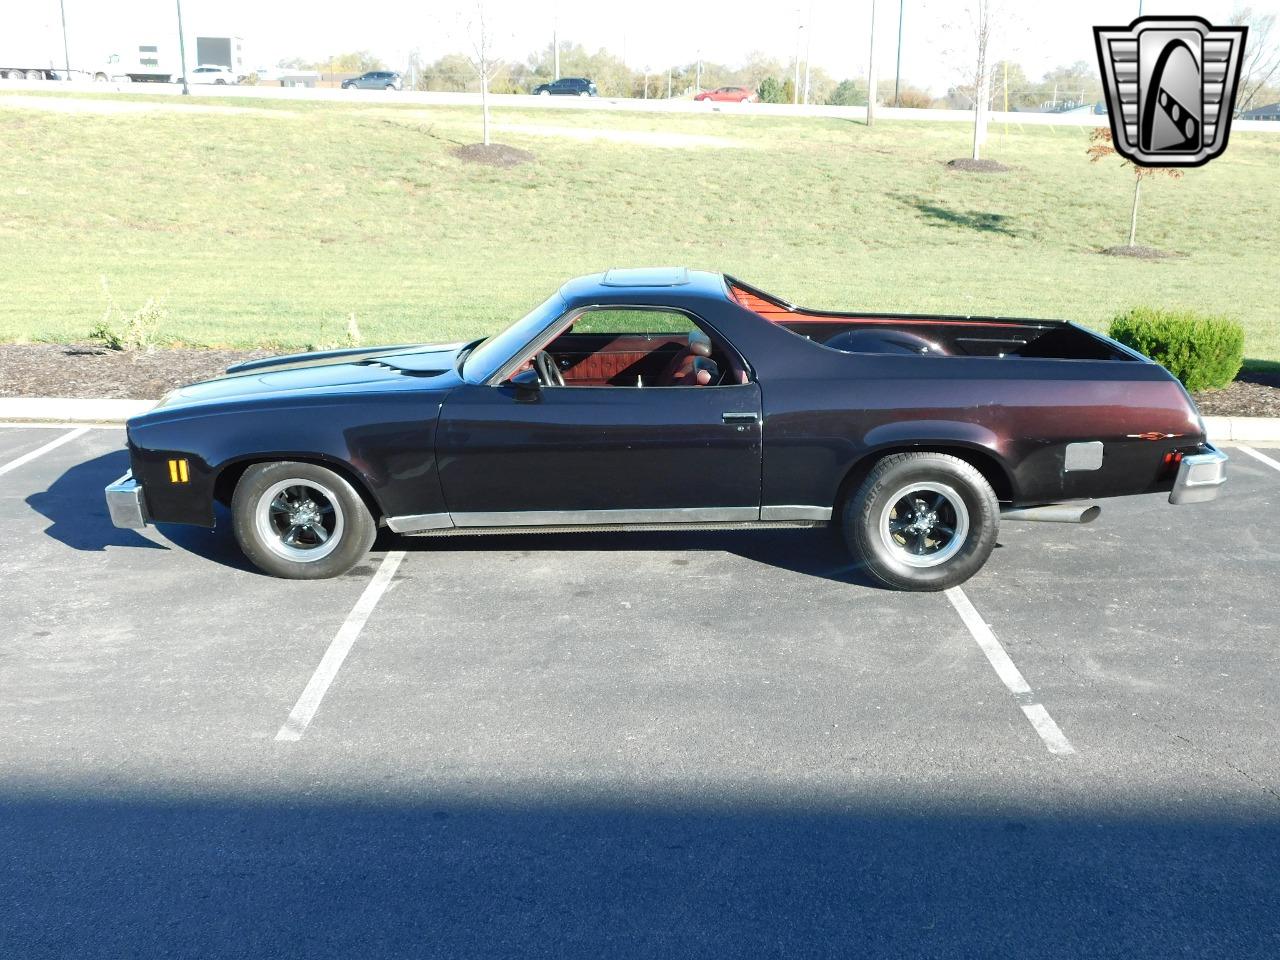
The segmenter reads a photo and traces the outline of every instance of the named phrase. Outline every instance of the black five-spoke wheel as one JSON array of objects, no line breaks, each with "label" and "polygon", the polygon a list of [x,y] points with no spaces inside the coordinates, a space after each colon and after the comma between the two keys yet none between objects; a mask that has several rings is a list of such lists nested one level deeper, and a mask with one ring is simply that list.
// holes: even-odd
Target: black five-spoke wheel
[{"label": "black five-spoke wheel", "polygon": [[233,526],[237,540],[250,560],[266,573],[293,579],[316,579],[339,575],[354,566],[369,550],[376,536],[376,525],[362,498],[342,475],[319,465],[299,462],[277,462],[251,465],[239,480],[232,501]]},{"label": "black five-spoke wheel", "polygon": [[999,504],[989,483],[972,464],[954,455],[921,451],[889,455],[878,461],[845,503],[841,519],[847,543],[871,575],[888,586],[909,590],[941,590],[960,584],[982,567],[994,546],[998,532]]},{"label": "black five-spoke wheel", "polygon": [[318,560],[329,554],[340,543],[345,523],[343,512],[335,493],[318,483],[285,479],[274,484],[259,496],[255,519],[264,542],[286,559],[308,562]]}]

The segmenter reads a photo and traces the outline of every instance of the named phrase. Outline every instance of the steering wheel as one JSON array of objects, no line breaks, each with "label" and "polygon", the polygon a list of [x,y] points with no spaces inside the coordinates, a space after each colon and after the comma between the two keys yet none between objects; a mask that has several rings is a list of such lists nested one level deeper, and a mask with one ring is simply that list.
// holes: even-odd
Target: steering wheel
[{"label": "steering wheel", "polygon": [[546,351],[541,351],[534,357],[534,366],[544,386],[546,385],[565,386],[565,381],[552,356]]}]

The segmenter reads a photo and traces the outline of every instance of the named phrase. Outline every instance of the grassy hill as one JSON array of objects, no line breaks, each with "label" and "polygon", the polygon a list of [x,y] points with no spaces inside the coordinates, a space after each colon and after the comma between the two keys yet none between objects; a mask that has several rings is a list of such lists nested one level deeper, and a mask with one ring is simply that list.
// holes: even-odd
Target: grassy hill
[{"label": "grassy hill", "polygon": [[537,162],[504,169],[462,162],[449,151],[479,138],[477,110],[386,105],[368,97],[355,104],[54,95],[43,110],[32,95],[0,96],[0,340],[82,339],[105,309],[104,281],[121,310],[132,311],[152,297],[164,301],[163,338],[186,344],[287,347],[341,342],[353,311],[365,342],[452,339],[491,332],[539,301],[566,278],[616,265],[678,264],[730,272],[806,306],[1064,317],[1102,328],[1114,312],[1139,303],[1223,312],[1244,321],[1250,358],[1280,361],[1276,266],[1280,233],[1280,137],[1236,132],[1224,157],[1177,180],[1146,183],[1138,241],[1184,255],[1154,263],[1098,254],[1125,239],[1132,177],[1116,163],[1087,163],[1087,130],[994,125],[987,155],[1015,168],[1002,176],[951,172],[944,163],[967,152],[969,126],[943,123],[861,123],[830,119],[500,109],[496,139],[532,152]]}]

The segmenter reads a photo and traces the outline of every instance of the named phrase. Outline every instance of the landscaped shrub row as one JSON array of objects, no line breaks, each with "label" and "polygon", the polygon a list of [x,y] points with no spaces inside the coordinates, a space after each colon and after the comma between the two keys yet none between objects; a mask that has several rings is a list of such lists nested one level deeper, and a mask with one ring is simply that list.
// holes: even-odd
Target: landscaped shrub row
[{"label": "landscaped shrub row", "polygon": [[1233,381],[1243,363],[1244,331],[1238,322],[1222,317],[1210,316],[1188,311],[1174,311],[1138,306],[1113,319],[1108,333],[1111,337],[1160,363],[1182,382],[1189,391],[1222,388]]}]

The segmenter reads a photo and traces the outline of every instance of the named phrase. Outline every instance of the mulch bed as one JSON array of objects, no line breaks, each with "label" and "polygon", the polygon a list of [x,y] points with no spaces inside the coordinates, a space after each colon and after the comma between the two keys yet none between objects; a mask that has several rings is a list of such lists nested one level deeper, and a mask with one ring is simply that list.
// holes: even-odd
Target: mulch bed
[{"label": "mulch bed", "polygon": [[1100,251],[1103,255],[1129,257],[1137,259],[1152,260],[1177,258],[1184,255],[1174,252],[1163,251],[1155,248],[1139,245],[1122,245],[1105,248]]},{"label": "mulch bed", "polygon": [[514,167],[520,164],[533,162],[536,158],[531,152],[503,144],[492,143],[488,145],[480,143],[473,143],[452,148],[450,152],[457,158],[466,162],[504,168]]},{"label": "mulch bed", "polygon": [[1014,168],[993,160],[986,159],[958,158],[946,162],[948,168],[955,171],[981,173],[1001,173],[1008,172]]},{"label": "mulch bed", "polygon": [[[0,344],[0,396],[23,396],[154,400],[176,387],[221,375],[229,365],[274,354],[269,350],[158,349],[151,352],[126,352],[106,350],[95,343],[69,344]],[[1237,380],[1222,390],[1198,392],[1194,397],[1203,415],[1280,417],[1280,372],[1262,373],[1242,371]]]},{"label": "mulch bed", "polygon": [[0,344],[0,396],[24,396],[155,400],[173,388],[220,375],[229,366],[239,361],[272,355],[269,351],[189,349],[160,349],[150,352],[127,352],[107,350],[94,343],[72,344]]},{"label": "mulch bed", "polygon": [[1203,416],[1225,416],[1280,417],[1280,371],[1268,373],[1241,371],[1236,380],[1223,389],[1197,392],[1193,396]]}]

